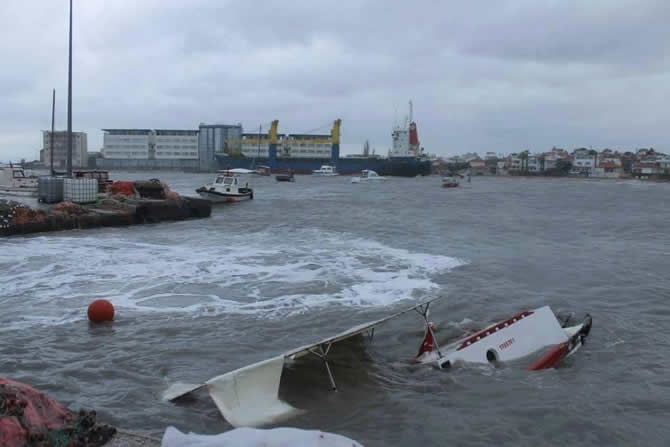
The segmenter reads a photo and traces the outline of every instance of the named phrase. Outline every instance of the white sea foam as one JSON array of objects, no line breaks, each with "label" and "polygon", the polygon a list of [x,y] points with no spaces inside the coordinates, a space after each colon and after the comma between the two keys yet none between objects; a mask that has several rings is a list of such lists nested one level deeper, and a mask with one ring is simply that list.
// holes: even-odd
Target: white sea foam
[{"label": "white sea foam", "polygon": [[158,243],[127,239],[128,233],[110,231],[82,237],[54,236],[10,240],[2,245],[5,262],[0,263],[0,301],[8,311],[1,318],[0,330],[37,325],[63,324],[85,318],[85,309],[92,299],[102,297],[111,300],[119,312],[156,312],[207,315],[226,313],[257,314],[263,317],[279,317],[333,304],[349,306],[379,306],[436,292],[439,285],[432,279],[436,275],[461,265],[465,262],[448,256],[412,252],[344,234],[305,228],[286,235],[270,230],[249,234],[227,234],[223,237],[213,233],[192,239],[162,240]]}]

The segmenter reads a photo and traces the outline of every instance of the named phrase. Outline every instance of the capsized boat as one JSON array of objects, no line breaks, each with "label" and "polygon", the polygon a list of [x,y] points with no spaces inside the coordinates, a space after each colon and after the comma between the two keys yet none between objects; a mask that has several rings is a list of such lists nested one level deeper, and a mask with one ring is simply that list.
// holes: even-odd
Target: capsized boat
[{"label": "capsized boat", "polygon": [[588,313],[582,322],[569,327],[565,321],[562,325],[548,305],[532,310],[523,311],[512,317],[489,326],[473,334],[469,334],[440,348],[437,344],[431,323],[426,324],[424,338],[415,361],[419,363],[436,363],[441,368],[446,368],[456,363],[468,363],[495,364],[529,358],[534,354],[543,354],[528,366],[529,371],[553,367],[578,350],[583,344],[591,329],[592,319]]},{"label": "capsized boat", "polygon": [[248,180],[243,176],[257,174],[252,170],[239,168],[220,171],[217,174],[213,182],[195,190],[201,197],[209,200],[215,203],[231,203],[253,199],[254,196],[253,189],[249,187]]},{"label": "capsized boat", "polygon": [[520,313],[511,318],[492,325],[483,330],[440,348],[436,342],[433,327],[428,318],[429,305],[441,297],[435,297],[386,317],[355,326],[345,331],[318,341],[289,350],[269,358],[217,376],[199,384],[173,383],[163,394],[163,400],[173,401],[205,388],[224,418],[235,427],[261,426],[287,419],[304,412],[279,399],[279,389],[283,370],[287,363],[297,367],[296,359],[305,356],[313,356],[323,361],[332,390],[338,390],[329,362],[329,353],[333,345],[352,337],[367,334],[371,340],[376,328],[404,314],[416,312],[424,319],[426,331],[422,346],[413,362],[433,364],[445,369],[458,361],[481,363],[491,363],[522,358],[545,348],[550,348],[542,357],[531,364],[528,369],[541,369],[556,366],[561,360],[575,352],[583,343],[591,328],[591,317],[587,315],[582,323],[569,327],[562,326],[548,306]]},{"label": "capsized boat", "polygon": [[38,177],[26,174],[23,168],[10,163],[8,166],[0,166],[0,194],[4,195],[27,196],[38,196]]},{"label": "capsized boat", "polygon": [[361,171],[361,175],[351,179],[351,183],[356,183],[372,181],[372,182],[377,181],[384,181],[388,179],[383,176],[378,175],[377,171],[371,170],[366,169]]}]

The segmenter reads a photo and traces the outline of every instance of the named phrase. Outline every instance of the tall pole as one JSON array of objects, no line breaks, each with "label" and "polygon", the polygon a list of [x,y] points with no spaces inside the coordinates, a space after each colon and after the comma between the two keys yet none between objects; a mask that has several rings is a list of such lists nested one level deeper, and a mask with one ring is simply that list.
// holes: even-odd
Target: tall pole
[{"label": "tall pole", "polygon": [[51,176],[54,176],[54,169],[53,165],[54,153],[54,139],[55,127],[54,129],[55,123],[55,89],[53,89],[52,110],[52,121],[51,125],[50,146],[50,170]]},{"label": "tall pole", "polygon": [[69,31],[69,54],[68,77],[68,100],[67,147],[67,177],[72,178],[72,0],[70,0]]}]

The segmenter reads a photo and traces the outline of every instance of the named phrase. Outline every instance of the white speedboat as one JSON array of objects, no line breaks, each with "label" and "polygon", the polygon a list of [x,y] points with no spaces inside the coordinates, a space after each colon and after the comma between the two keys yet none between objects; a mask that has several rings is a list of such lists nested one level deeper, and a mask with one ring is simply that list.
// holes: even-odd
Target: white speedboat
[{"label": "white speedboat", "polygon": [[313,175],[324,176],[336,176],[340,174],[336,171],[335,167],[328,165],[322,165],[319,169],[311,171]]},{"label": "white speedboat", "polygon": [[567,323],[561,324],[548,305],[537,309],[522,312],[512,317],[489,326],[484,329],[460,338],[442,347],[437,346],[431,323],[427,324],[425,336],[416,359],[418,363],[437,363],[440,368],[446,368],[456,363],[471,363],[492,364],[523,359],[542,353],[528,367],[529,371],[554,367],[567,356],[571,355],[581,347],[590,330],[592,323],[592,318],[588,314],[581,323],[568,327]]},{"label": "white speedboat", "polygon": [[255,174],[255,171],[244,169],[231,169],[218,172],[213,182],[195,190],[201,197],[209,200],[215,203],[231,203],[253,199],[253,189],[249,187],[248,180],[242,176]]},{"label": "white speedboat", "polygon": [[6,195],[27,196],[38,196],[38,177],[30,175],[32,176],[27,175],[22,167],[18,167],[10,164],[7,166],[0,166],[0,194]]},{"label": "white speedboat", "polygon": [[356,183],[372,181],[372,182],[377,181],[383,181],[388,179],[383,176],[379,176],[376,171],[372,170],[361,170],[361,175],[356,177],[352,177],[351,182]]}]

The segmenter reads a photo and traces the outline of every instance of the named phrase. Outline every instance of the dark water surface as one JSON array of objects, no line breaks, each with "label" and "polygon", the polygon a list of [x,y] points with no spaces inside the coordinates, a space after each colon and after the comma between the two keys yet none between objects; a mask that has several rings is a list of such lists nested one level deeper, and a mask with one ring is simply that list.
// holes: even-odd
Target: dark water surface
[{"label": "dark water surface", "polygon": [[[230,430],[205,392],[177,405],[161,401],[162,392],[173,382],[198,382],[396,311],[430,296],[445,295],[430,312],[441,339],[545,303],[559,313],[592,314],[595,324],[585,347],[558,369],[532,373],[515,364],[499,368],[463,366],[447,371],[409,363],[422,338],[422,321],[411,313],[377,330],[373,342],[362,351],[358,339],[333,348],[334,373],[341,391],[332,394],[322,365],[314,361],[285,372],[281,397],[307,411],[286,425],[337,432],[369,445],[668,445],[670,438],[670,323],[670,185],[638,182],[477,178],[457,189],[441,189],[438,178],[393,179],[383,184],[349,184],[349,177],[319,178],[298,175],[296,183],[277,183],[271,178],[257,178],[255,201],[216,208],[210,219],[138,227],[66,232],[0,240],[0,375],[27,382],[74,408],[94,408],[103,421],[160,437],[167,425],[203,434]],[[114,301],[118,319],[111,325],[92,326],[84,319],[88,303],[99,296]],[[210,178],[205,175],[160,173],[175,190],[188,194]],[[144,178],[158,174],[114,174],[113,178]]]}]

